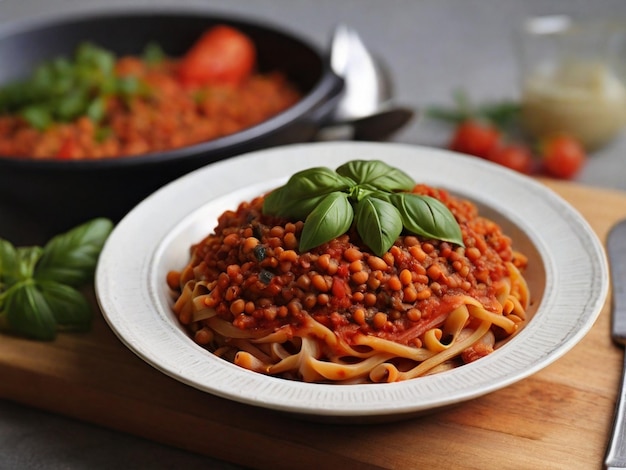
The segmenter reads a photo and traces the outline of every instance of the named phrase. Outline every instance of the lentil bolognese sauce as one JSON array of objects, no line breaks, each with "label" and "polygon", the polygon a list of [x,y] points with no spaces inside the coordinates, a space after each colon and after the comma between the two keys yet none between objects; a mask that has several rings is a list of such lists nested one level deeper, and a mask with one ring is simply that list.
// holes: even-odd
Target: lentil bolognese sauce
[{"label": "lentil bolognese sauce", "polygon": [[[408,193],[436,208],[439,203],[447,209],[460,237],[454,242],[417,234],[407,229],[407,220],[389,247],[373,251],[363,240],[372,240],[359,220],[364,212],[356,206],[347,231],[301,251],[306,225],[314,221],[311,214],[300,220],[276,214],[277,210],[268,210],[268,200],[285,187],[241,204],[234,210],[227,210],[220,216],[215,231],[192,247],[190,260],[182,270],[168,272],[167,282],[174,296],[174,313],[196,342],[221,357],[253,371],[308,382],[358,383],[363,382],[394,382],[445,370],[480,358],[492,352],[499,341],[511,336],[524,321],[530,295],[522,273],[527,263],[526,257],[513,249],[512,242],[495,222],[480,216],[474,203],[452,196],[448,191],[414,183]],[[359,183],[352,179],[344,189],[352,194]],[[367,196],[351,200],[358,206]],[[328,185],[317,193],[331,194]],[[374,196],[384,201],[383,191]]]},{"label": "lentil bolognese sauce", "polygon": [[41,64],[28,79],[8,84],[0,89],[0,156],[37,159],[78,160],[131,156],[183,147],[229,135],[262,122],[293,105],[301,98],[301,93],[278,71],[260,73],[256,69],[256,50],[252,41],[244,33],[225,25],[217,25],[204,33],[181,58],[170,58],[155,44],[148,44],[142,56],[116,57],[112,52],[90,43],[79,44],[72,59],[60,57]]}]

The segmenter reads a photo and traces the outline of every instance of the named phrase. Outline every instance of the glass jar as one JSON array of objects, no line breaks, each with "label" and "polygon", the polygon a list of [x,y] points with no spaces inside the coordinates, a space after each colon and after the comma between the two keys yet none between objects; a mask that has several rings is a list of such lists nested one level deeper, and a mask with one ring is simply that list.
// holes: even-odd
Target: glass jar
[{"label": "glass jar", "polygon": [[522,126],[527,133],[538,139],[557,133],[564,133],[577,137],[588,150],[599,148],[614,138],[623,128],[626,123],[626,88],[624,80],[626,64],[626,28],[623,23],[600,21],[575,21],[565,16],[549,16],[530,19],[524,26],[520,39],[521,90]]}]

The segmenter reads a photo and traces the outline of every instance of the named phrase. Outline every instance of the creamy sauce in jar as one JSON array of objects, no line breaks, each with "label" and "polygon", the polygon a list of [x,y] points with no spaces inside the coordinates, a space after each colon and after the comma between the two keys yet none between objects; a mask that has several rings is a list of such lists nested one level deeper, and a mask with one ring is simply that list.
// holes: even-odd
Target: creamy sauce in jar
[{"label": "creamy sauce in jar", "polygon": [[530,75],[524,84],[522,92],[522,122],[526,131],[537,138],[561,132],[577,137],[588,150],[600,147],[613,138],[622,128],[626,122],[626,87],[606,64],[595,62],[577,62],[563,64],[555,70],[548,72],[540,70]]}]

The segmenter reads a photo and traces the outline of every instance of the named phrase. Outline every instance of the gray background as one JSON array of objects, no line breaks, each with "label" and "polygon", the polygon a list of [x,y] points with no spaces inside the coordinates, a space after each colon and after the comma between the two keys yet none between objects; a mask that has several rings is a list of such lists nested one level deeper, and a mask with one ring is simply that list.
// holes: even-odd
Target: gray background
[{"label": "gray background", "polygon": [[[518,72],[513,43],[514,30],[529,16],[567,13],[579,18],[600,17],[626,17],[626,2],[622,0],[370,0],[198,0],[177,2],[181,7],[234,13],[284,26],[324,48],[328,45],[332,31],[338,23],[344,22],[356,29],[369,48],[386,63],[393,75],[395,101],[419,109],[429,106],[451,104],[452,90],[462,87],[478,102],[518,98]],[[0,469],[4,469],[215,468],[236,468],[209,459],[16,404],[0,401]],[[172,6],[175,1],[67,0],[0,0],[0,25],[69,12],[98,10],[102,8]],[[608,146],[590,156],[588,163],[576,180],[587,185],[626,190],[626,136],[622,135]],[[449,128],[425,119],[417,119],[392,138],[396,141],[424,145],[443,146],[449,134]]]}]

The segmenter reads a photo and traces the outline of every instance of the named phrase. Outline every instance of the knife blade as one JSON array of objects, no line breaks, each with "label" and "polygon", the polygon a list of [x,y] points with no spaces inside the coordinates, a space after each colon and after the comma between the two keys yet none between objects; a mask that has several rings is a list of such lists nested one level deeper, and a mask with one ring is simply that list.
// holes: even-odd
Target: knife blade
[{"label": "knife blade", "polygon": [[[610,231],[607,240],[607,250],[609,259],[612,281],[612,305],[611,332],[613,341],[622,346],[626,346],[626,219],[615,225]],[[626,356],[625,356],[620,389],[616,404],[613,426],[613,430],[607,450],[605,461],[606,469],[626,469]]]},{"label": "knife blade", "polygon": [[607,241],[607,246],[611,269],[611,273],[613,281],[612,290],[613,301],[612,320],[612,336],[614,341],[622,345],[626,345],[626,219],[613,226],[610,232]]}]

